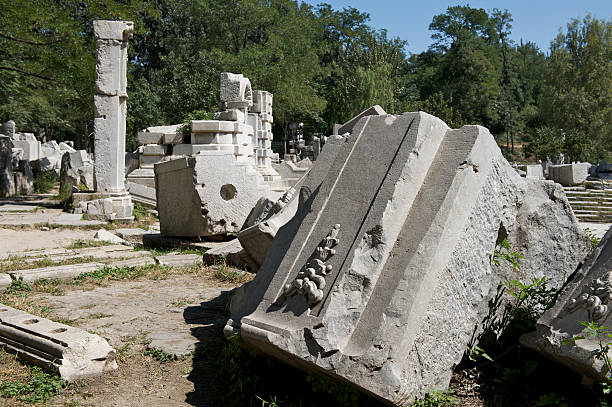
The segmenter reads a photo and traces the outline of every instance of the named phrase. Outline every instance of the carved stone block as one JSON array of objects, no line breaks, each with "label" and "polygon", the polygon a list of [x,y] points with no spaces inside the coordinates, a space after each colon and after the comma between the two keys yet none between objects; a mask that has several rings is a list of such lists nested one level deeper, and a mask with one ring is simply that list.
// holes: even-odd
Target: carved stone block
[{"label": "carved stone block", "polygon": [[[547,276],[552,286],[560,286],[587,252],[589,241],[580,229],[561,189],[550,183],[522,179],[508,164],[487,128],[470,125],[454,131],[436,117],[421,113],[366,115],[351,123],[350,135],[338,138],[339,150],[325,177],[315,175],[316,164],[301,186],[297,214],[278,231],[254,280],[239,289],[231,302],[232,317],[225,327],[226,337],[238,332],[245,346],[254,347],[296,366],[324,372],[348,381],[390,404],[404,403],[435,389],[447,389],[452,369],[459,362],[473,335],[479,331],[498,286],[506,277],[526,279],[530,276]],[[507,236],[512,246],[525,255],[519,276],[512,270],[492,266],[491,260],[500,236]]]}]

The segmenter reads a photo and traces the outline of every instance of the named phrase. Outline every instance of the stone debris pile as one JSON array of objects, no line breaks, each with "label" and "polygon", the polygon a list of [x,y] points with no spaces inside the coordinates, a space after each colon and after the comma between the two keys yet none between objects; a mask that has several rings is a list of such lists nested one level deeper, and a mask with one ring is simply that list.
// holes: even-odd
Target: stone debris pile
[{"label": "stone debris pile", "polygon": [[[353,121],[322,150],[333,156],[326,167],[315,165],[300,185],[296,215],[278,229],[255,279],[239,289],[231,301],[231,316],[224,333],[231,338],[239,331],[244,346],[256,348],[286,362],[305,369],[320,371],[354,384],[388,404],[399,404],[424,395],[427,391],[447,389],[453,367],[460,361],[467,346],[480,331],[499,284],[507,278],[520,279],[545,276],[550,286],[560,287],[589,250],[589,241],[577,223],[561,188],[553,183],[521,178],[503,157],[488,129],[474,125],[452,130],[440,120],[423,112],[393,116],[375,108]],[[524,256],[520,272],[492,265],[494,249],[505,239]]]}]

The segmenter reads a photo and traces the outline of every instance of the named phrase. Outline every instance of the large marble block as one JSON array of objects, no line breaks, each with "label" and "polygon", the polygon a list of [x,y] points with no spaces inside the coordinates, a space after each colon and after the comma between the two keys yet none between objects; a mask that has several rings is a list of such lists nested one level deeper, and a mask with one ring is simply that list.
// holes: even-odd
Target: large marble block
[{"label": "large marble block", "polygon": [[[554,184],[522,179],[508,164],[487,128],[469,125],[453,131],[437,118],[421,112],[392,115],[365,116],[353,123],[348,135],[342,138],[335,159],[324,176],[311,171],[301,187],[296,215],[279,229],[254,280],[239,289],[231,301],[231,317],[224,330],[228,338],[239,332],[243,344],[305,369],[319,371],[352,383],[389,404],[405,403],[430,391],[447,389],[453,367],[460,361],[467,346],[481,328],[499,284],[506,278],[548,277],[551,286],[559,287],[577,266],[590,246],[587,238],[577,223],[562,190]],[[510,244],[525,256],[520,273],[491,265],[496,245],[507,236]]]}]

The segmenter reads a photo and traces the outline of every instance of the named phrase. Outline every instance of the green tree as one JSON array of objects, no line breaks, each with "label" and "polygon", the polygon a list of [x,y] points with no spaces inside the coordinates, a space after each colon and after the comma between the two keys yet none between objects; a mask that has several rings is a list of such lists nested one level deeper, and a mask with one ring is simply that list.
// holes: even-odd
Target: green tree
[{"label": "green tree", "polygon": [[[560,32],[551,45],[551,51],[547,66],[540,105],[543,121],[554,130],[558,145],[562,145],[562,151],[568,160],[595,160],[603,157],[606,150],[612,150],[612,22],[588,16],[582,20],[574,19],[567,25],[567,32]],[[543,140],[535,140],[537,144]]]}]

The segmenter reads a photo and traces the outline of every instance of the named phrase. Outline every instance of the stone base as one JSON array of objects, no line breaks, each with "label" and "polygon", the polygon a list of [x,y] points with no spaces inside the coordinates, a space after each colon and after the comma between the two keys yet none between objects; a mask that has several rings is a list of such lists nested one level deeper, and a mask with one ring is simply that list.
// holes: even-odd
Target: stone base
[{"label": "stone base", "polygon": [[74,212],[88,214],[88,219],[95,220],[107,220],[116,221],[131,222],[135,219],[132,215],[133,209],[133,204],[130,196],[127,192],[111,194],[112,193],[73,193],[73,201],[75,208]]}]

